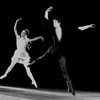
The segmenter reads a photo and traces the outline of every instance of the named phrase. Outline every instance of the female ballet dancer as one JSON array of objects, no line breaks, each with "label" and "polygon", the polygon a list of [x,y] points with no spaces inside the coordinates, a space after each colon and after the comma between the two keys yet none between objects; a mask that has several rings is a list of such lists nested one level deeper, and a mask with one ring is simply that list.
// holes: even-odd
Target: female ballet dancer
[{"label": "female ballet dancer", "polygon": [[39,40],[37,39],[41,39],[44,40],[42,36],[36,37],[32,39],[29,39],[27,36],[26,32],[28,32],[29,35],[29,31],[26,29],[21,32],[21,35],[18,35],[17,29],[16,29],[18,21],[22,20],[22,18],[18,18],[20,19],[16,20],[14,27],[14,30],[16,38],[16,44],[17,48],[14,53],[13,57],[11,59],[11,63],[7,70],[6,70],[5,74],[0,77],[0,79],[2,79],[6,77],[7,77],[7,75],[12,69],[15,65],[17,63],[23,64],[26,70],[27,74],[31,80],[33,82],[30,84],[34,84],[34,85],[37,89],[37,84],[31,72],[29,67],[27,67],[31,64],[29,63],[31,58],[27,52],[26,51],[26,46],[29,50],[30,48],[30,47],[28,43],[34,41]]}]

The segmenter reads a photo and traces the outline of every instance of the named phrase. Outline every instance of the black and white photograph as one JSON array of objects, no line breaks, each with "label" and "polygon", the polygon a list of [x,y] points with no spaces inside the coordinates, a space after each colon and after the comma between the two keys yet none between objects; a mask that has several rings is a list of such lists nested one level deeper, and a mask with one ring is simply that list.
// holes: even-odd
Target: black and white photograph
[{"label": "black and white photograph", "polygon": [[100,70],[99,65],[100,67],[99,60],[99,37],[100,39],[99,32],[100,34],[99,27],[99,21],[100,17],[99,12],[99,2],[93,1],[75,1],[69,0],[71,1],[61,0],[43,0],[39,1],[39,0],[33,1],[6,1],[0,3],[0,20],[1,18],[0,25],[0,58],[1,56],[0,63],[0,100],[100,100]]}]

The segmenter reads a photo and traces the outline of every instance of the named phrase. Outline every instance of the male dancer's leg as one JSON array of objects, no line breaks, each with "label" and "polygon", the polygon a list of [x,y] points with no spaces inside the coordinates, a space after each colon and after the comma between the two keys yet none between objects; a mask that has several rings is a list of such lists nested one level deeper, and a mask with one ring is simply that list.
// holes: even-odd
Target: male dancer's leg
[{"label": "male dancer's leg", "polygon": [[68,92],[72,92],[72,93],[75,97],[75,92],[74,92],[70,78],[68,74],[67,68],[66,65],[66,60],[64,56],[61,56],[61,57],[59,61],[63,74],[64,78],[66,81],[68,88]]}]

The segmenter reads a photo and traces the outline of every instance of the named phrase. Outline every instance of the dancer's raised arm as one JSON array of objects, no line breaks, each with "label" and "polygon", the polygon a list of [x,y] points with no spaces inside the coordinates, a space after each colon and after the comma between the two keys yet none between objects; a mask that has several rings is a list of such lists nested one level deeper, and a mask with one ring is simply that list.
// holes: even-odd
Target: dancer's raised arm
[{"label": "dancer's raised arm", "polygon": [[48,21],[49,19],[49,15],[48,15],[51,10],[52,12],[53,8],[52,6],[48,8],[45,12],[45,17]]},{"label": "dancer's raised arm", "polygon": [[35,41],[39,39],[43,39],[41,40],[44,41],[44,38],[41,36],[37,37],[36,37],[32,39],[29,39],[29,42]]},{"label": "dancer's raised arm", "polygon": [[17,20],[16,21],[14,26],[14,30],[16,38],[17,38],[21,37],[18,35],[17,29],[17,25],[18,21],[22,20],[22,17]]}]

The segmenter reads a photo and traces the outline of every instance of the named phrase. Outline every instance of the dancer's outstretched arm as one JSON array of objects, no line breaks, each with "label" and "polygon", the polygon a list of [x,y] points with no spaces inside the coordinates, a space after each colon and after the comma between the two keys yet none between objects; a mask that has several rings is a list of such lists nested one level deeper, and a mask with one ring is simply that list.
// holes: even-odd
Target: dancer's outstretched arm
[{"label": "dancer's outstretched arm", "polygon": [[86,25],[78,27],[79,30],[83,31],[90,28],[94,28],[95,26],[95,24],[89,24],[91,25]]},{"label": "dancer's outstretched arm", "polygon": [[17,20],[16,21],[14,26],[14,30],[16,38],[17,38],[21,37],[18,35],[17,29],[17,25],[18,21],[22,20],[22,17]]},{"label": "dancer's outstretched arm", "polygon": [[44,41],[44,38],[41,36],[37,37],[36,37],[32,39],[29,39],[29,42],[35,41],[39,39],[43,39],[41,40]]}]

